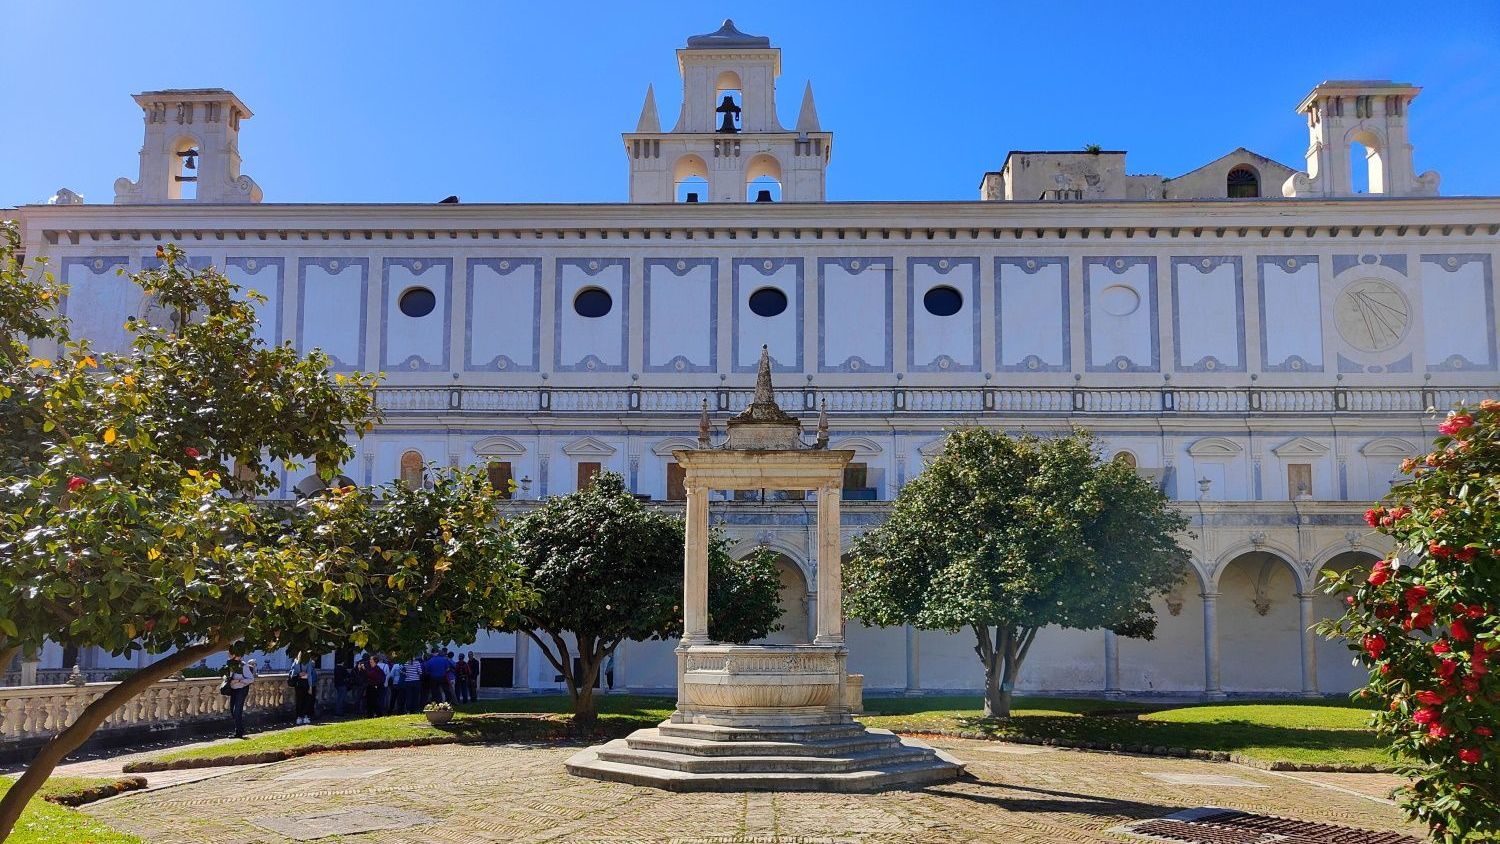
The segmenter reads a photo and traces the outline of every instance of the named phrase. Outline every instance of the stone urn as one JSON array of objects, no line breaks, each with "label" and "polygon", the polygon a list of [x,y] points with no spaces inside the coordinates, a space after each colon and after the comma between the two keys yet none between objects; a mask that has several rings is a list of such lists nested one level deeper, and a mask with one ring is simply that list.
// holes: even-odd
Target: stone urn
[{"label": "stone urn", "polygon": [[436,726],[440,726],[449,722],[452,718],[454,713],[452,709],[430,709],[423,712],[431,725]]}]

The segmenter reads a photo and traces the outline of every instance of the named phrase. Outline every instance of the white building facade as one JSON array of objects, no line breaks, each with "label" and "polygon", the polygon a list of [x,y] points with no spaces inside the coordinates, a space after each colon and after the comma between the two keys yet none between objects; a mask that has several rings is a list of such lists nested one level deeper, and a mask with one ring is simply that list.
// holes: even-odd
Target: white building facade
[{"label": "white building facade", "polygon": [[[875,523],[956,425],[1057,433],[1075,425],[1095,431],[1104,449],[1156,480],[1192,519],[1192,573],[1159,604],[1155,641],[1122,640],[1102,631],[1048,630],[1039,636],[1021,678],[1022,690],[1130,694],[1325,694],[1349,691],[1363,679],[1342,645],[1317,639],[1307,628],[1341,608],[1315,588],[1320,569],[1365,564],[1388,549],[1359,516],[1433,436],[1433,409],[1498,395],[1494,268],[1500,248],[1500,199],[1439,197],[1436,173],[1416,174],[1405,125],[1416,88],[1382,81],[1319,84],[1298,107],[1311,132],[1305,172],[1240,149],[1178,178],[1126,174],[1124,152],[1013,152],[970,202],[825,202],[824,183],[833,148],[807,87],[791,130],[779,121],[774,97],[780,51],[728,24],[679,50],[684,108],[665,133],[650,89],[636,131],[624,135],[631,203],[587,205],[447,204],[419,205],[273,204],[241,169],[237,135],[251,111],[227,90],[199,89],[138,94],[147,129],[138,180],[120,179],[115,204],[89,204],[65,190],[51,204],[18,207],[28,258],[43,258],[72,287],[65,307],[76,331],[108,349],[124,344],[123,319],[148,305],[116,270],[149,267],[157,242],[172,242],[269,298],[260,311],[263,339],[327,351],[341,370],[382,370],[384,423],[361,441],[345,474],[363,483],[421,479],[424,465],[480,464],[520,485],[513,505],[575,490],[601,469],[621,473],[632,491],[672,509],[683,495],[672,450],[694,447],[698,407],[707,399],[717,425],[748,403],[761,344],[771,348],[780,405],[809,419],[826,400],[834,448],[854,449],[841,526],[846,543]],[[750,500],[716,500],[710,516],[742,552],[766,544],[782,555],[784,627],[774,641],[808,641],[817,605],[815,502],[771,490]],[[921,693],[982,688],[972,634],[873,628],[848,620],[849,666],[872,692]],[[554,669],[520,637],[483,633],[471,650],[484,657],[489,688],[558,689]],[[615,686],[646,691],[673,687],[673,641],[622,645]],[[1350,145],[1362,150],[1371,194],[1351,194]],[[306,491],[308,478],[284,474],[282,495]]]}]

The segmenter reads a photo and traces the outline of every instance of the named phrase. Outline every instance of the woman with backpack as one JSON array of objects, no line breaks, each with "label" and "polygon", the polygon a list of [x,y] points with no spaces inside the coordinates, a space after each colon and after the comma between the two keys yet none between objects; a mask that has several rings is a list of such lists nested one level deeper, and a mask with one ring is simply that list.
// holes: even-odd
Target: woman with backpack
[{"label": "woman with backpack", "polygon": [[298,654],[298,661],[293,664],[288,673],[288,685],[293,688],[295,697],[295,725],[311,724],[314,714],[317,671],[314,659],[301,660],[302,654]]}]

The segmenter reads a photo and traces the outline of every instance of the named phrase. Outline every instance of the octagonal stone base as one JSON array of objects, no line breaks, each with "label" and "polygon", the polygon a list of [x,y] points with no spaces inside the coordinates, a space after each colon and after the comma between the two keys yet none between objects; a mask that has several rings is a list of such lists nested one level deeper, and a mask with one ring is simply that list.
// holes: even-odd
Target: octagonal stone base
[{"label": "octagonal stone base", "polygon": [[728,645],[686,645],[679,647],[679,694],[676,712],[657,728],[640,730],[626,738],[584,750],[568,760],[567,769],[575,775],[646,785],[678,791],[796,790],[869,791],[951,780],[962,774],[963,764],[919,742],[899,738],[885,730],[867,730],[850,715],[860,707],[860,684],[845,673],[845,649],[840,645],[738,646]]}]

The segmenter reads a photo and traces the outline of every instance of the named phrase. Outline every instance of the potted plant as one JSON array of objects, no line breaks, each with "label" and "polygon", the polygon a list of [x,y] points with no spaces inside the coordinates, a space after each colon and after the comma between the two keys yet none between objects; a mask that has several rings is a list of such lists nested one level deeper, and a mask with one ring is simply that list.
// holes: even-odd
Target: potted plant
[{"label": "potted plant", "polygon": [[435,702],[427,705],[423,710],[426,717],[430,724],[434,726],[439,726],[447,723],[453,717],[453,708],[448,702]]}]

